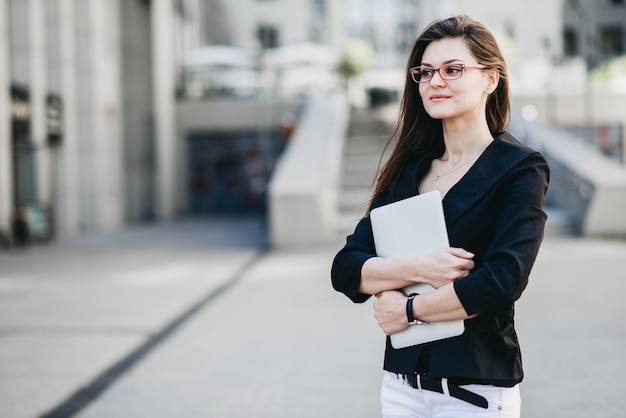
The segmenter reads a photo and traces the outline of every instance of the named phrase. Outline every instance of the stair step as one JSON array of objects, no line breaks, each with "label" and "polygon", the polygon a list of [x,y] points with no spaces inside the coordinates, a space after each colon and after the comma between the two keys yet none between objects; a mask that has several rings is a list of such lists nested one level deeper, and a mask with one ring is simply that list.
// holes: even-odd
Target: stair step
[{"label": "stair step", "polygon": [[384,149],[384,144],[374,143],[360,142],[358,143],[346,144],[345,151],[344,149],[345,155],[359,155],[380,156]]},{"label": "stair step", "polygon": [[355,228],[359,221],[363,217],[363,213],[342,213],[339,217],[338,225],[338,229],[341,235],[341,236],[345,236],[349,235],[353,233]]},{"label": "stair step", "polygon": [[341,191],[338,202],[341,213],[348,212],[359,212],[361,215],[365,212],[369,198],[370,192],[369,188],[348,188]]},{"label": "stair step", "polygon": [[[342,169],[338,202],[339,216],[337,229],[344,236],[352,233],[356,225],[365,213],[371,192],[371,184],[377,172],[385,145],[391,134],[391,128],[389,123],[381,118],[373,109],[353,109],[342,155]],[[386,157],[391,149],[387,149]]]},{"label": "stair step", "polygon": [[369,180],[361,176],[348,177],[344,177],[341,182],[341,186],[342,188],[347,187],[351,188],[358,187],[366,187],[370,185],[371,184],[371,180],[374,176],[372,175]]}]

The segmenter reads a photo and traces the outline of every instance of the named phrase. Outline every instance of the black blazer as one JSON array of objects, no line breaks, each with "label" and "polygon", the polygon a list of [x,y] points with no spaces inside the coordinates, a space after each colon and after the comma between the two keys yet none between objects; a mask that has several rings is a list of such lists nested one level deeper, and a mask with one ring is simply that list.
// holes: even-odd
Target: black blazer
[{"label": "black blazer", "polygon": [[[465,321],[465,332],[460,336],[402,349],[393,349],[388,338],[384,366],[385,370],[406,374],[416,372],[421,356],[420,371],[435,377],[445,377],[466,384],[473,383],[512,386],[521,381],[523,377],[520,349],[514,326],[514,304],[526,286],[543,237],[546,215],[543,209],[544,197],[549,182],[549,168],[544,158],[536,151],[521,144],[508,133],[499,134],[458,183],[452,187],[443,199],[444,212],[451,246],[463,248],[474,253],[475,268],[468,276],[454,283],[455,290],[468,315],[479,313],[477,317]],[[369,216],[365,216],[359,223],[333,261],[331,275],[333,287],[358,303],[366,301],[370,296],[358,292],[361,268],[364,262],[376,254]],[[418,194],[419,182],[428,170],[433,159],[441,155],[443,150],[439,149],[405,163],[397,182],[375,201],[372,208]]]}]

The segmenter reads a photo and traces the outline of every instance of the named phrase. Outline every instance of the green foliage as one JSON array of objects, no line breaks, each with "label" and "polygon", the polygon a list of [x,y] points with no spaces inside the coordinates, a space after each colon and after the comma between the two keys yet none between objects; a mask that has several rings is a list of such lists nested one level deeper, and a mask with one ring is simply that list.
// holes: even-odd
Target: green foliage
[{"label": "green foliage", "polygon": [[346,43],[338,70],[346,79],[359,74],[366,70],[370,63],[373,53],[371,45],[365,41],[360,39],[352,39]]},{"label": "green foliage", "polygon": [[589,77],[590,82],[595,85],[604,84],[615,77],[626,75],[626,54],[612,60],[601,63],[590,72]]}]

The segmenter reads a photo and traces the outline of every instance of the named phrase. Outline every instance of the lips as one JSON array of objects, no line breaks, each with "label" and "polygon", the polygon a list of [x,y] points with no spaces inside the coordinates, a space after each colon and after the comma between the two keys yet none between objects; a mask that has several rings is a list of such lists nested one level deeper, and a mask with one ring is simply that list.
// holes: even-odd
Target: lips
[{"label": "lips", "polygon": [[438,94],[434,95],[433,94],[430,98],[431,101],[436,102],[442,101],[449,98],[450,96]]}]

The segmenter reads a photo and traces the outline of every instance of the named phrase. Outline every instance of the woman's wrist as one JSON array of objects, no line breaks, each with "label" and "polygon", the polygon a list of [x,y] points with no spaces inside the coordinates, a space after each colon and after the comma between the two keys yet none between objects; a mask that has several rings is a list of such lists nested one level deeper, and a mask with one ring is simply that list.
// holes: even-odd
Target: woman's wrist
[{"label": "woman's wrist", "polygon": [[429,280],[429,278],[424,275],[426,263],[426,258],[422,256],[418,256],[410,259],[406,259],[405,271],[409,273],[407,276],[412,283],[413,284],[427,284],[432,285]]},{"label": "woman's wrist", "polygon": [[361,271],[361,282],[358,290],[362,293],[374,295],[384,291],[399,289],[414,284],[410,279],[412,272],[409,270],[410,264],[401,259],[388,259],[380,257],[374,257],[367,260],[363,265]]},{"label": "woman's wrist", "polygon": [[410,293],[407,298],[406,308],[407,320],[410,325],[422,325],[426,323],[426,322],[419,320],[415,314],[414,307],[413,308],[415,296],[419,296],[419,293]]}]

